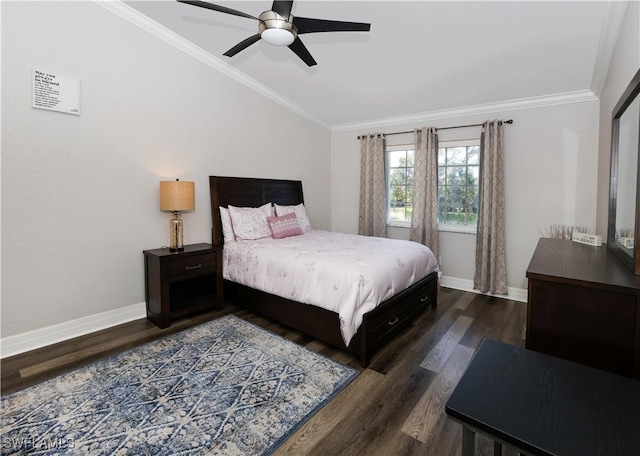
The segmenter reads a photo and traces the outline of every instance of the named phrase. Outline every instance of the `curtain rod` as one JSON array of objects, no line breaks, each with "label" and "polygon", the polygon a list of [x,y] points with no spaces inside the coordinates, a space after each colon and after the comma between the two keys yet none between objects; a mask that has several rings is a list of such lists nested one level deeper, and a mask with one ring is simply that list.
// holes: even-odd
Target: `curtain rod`
[{"label": "curtain rod", "polygon": [[[461,128],[481,126],[484,124],[471,124],[469,125],[465,125],[445,127],[436,128],[436,130],[443,130]],[[384,133],[381,135],[386,136],[414,133],[414,130],[410,131],[407,131],[387,133]],[[513,119],[507,119],[509,120],[499,121],[499,124],[513,124]],[[357,139],[361,139],[362,136],[358,136]]]}]

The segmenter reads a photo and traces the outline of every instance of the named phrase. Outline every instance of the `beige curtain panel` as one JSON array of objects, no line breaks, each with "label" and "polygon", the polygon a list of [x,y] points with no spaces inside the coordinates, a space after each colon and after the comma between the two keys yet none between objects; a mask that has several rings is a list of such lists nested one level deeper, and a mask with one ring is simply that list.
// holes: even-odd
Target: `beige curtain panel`
[{"label": "beige curtain panel", "polygon": [[486,293],[501,294],[507,294],[505,239],[505,231],[504,172],[504,132],[502,122],[498,121],[488,121],[483,124],[481,140],[480,185],[479,212],[476,249],[476,261],[474,281],[474,288]]},{"label": "beige curtain panel", "polygon": [[379,134],[360,136],[361,154],[360,188],[359,221],[358,233],[362,235],[382,237],[386,237],[386,189],[385,166],[385,141],[383,135]]},{"label": "beige curtain panel", "polygon": [[414,180],[412,204],[413,208],[410,235],[410,240],[426,245],[438,258],[438,197],[437,180],[438,140],[436,128],[427,127],[415,131],[416,150],[414,156]]}]

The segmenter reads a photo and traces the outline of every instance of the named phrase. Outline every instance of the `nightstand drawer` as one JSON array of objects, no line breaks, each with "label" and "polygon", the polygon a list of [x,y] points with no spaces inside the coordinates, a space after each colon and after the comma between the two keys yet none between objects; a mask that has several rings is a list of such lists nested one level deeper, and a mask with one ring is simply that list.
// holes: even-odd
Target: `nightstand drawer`
[{"label": "nightstand drawer", "polygon": [[187,278],[199,277],[203,275],[214,274],[216,270],[215,259],[215,253],[210,254],[189,256],[187,257],[178,257],[170,259],[168,264],[170,281],[180,280]]}]

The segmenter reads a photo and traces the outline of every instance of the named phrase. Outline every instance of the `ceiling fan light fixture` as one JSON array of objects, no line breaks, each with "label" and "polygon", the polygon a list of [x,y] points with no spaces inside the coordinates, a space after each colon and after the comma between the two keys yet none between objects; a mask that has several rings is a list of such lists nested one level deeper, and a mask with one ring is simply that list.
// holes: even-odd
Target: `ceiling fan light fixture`
[{"label": "ceiling fan light fixture", "polygon": [[287,46],[291,44],[295,39],[294,34],[287,30],[274,28],[264,30],[261,34],[261,38],[268,43],[277,46]]},{"label": "ceiling fan light fixture", "polygon": [[285,20],[282,16],[273,11],[264,11],[259,17],[259,31],[261,38],[270,44],[277,46],[288,46],[293,43],[297,36],[297,30],[293,23],[293,17],[289,15],[289,20]]}]

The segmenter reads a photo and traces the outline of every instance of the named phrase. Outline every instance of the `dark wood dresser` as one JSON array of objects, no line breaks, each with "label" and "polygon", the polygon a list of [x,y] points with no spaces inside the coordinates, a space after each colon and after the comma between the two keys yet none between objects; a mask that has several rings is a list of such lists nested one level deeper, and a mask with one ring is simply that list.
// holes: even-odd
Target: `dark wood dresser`
[{"label": "dark wood dresser", "polygon": [[606,245],[595,247],[558,239],[540,239],[526,273],[528,280],[528,298],[526,344],[527,348],[640,380],[640,276],[635,275],[607,250]]}]

